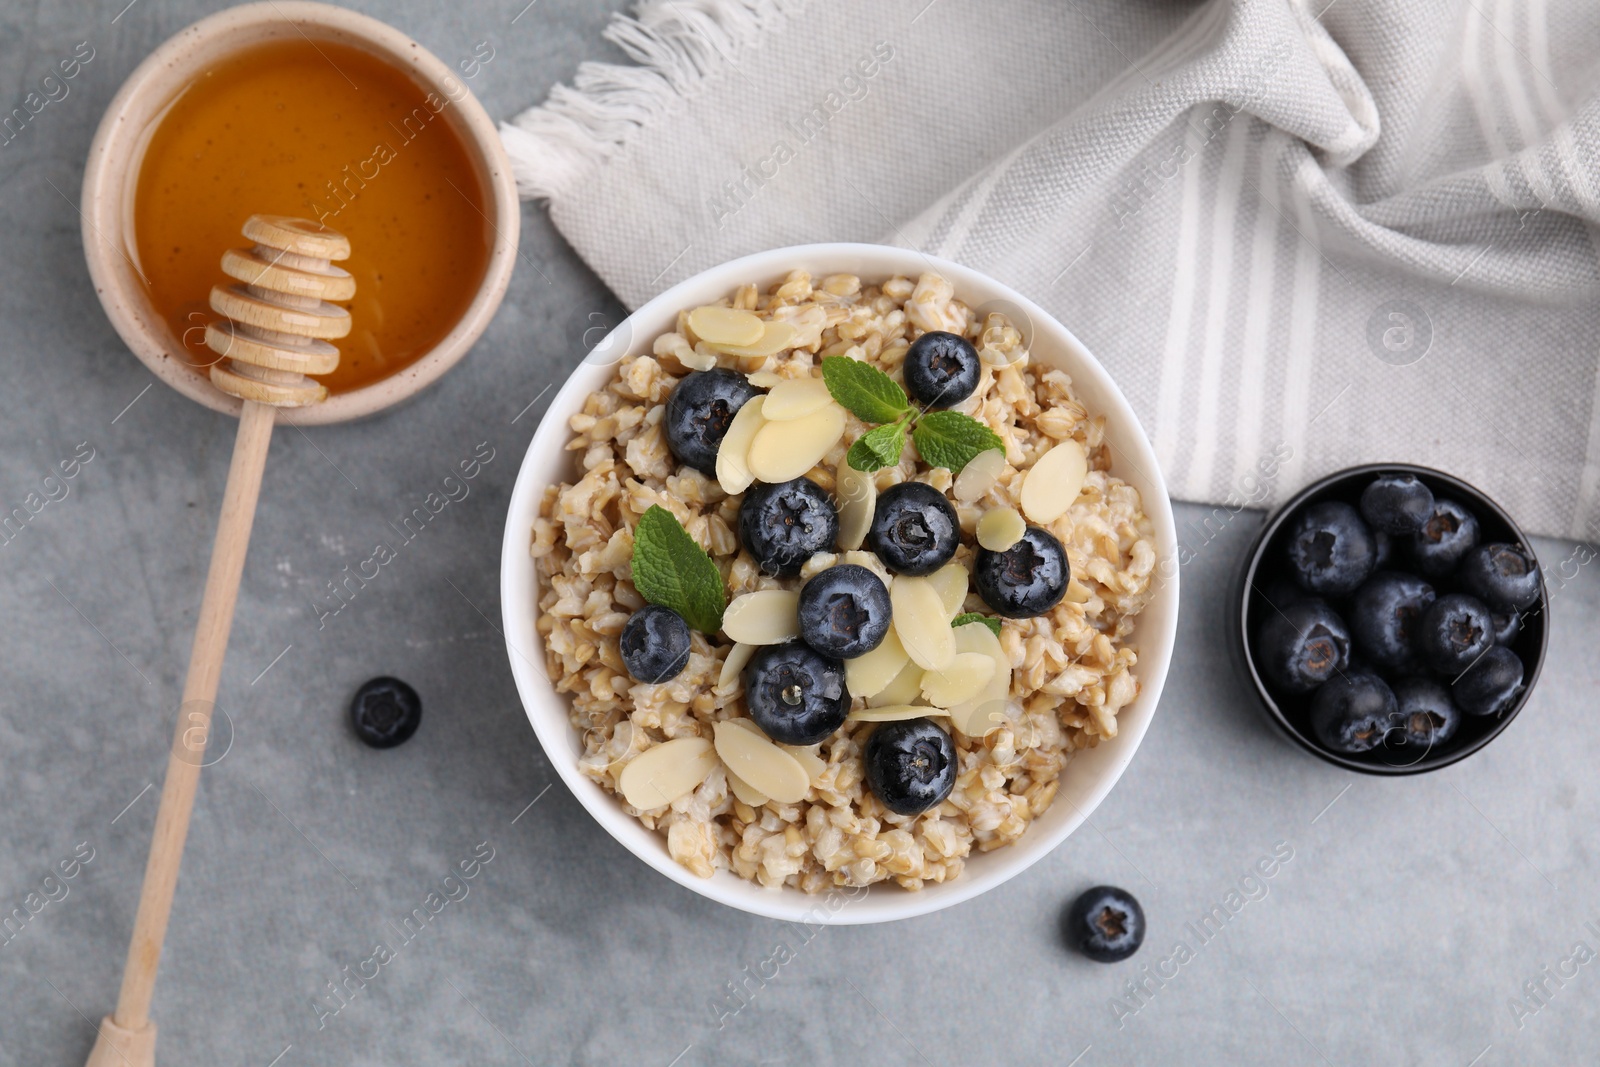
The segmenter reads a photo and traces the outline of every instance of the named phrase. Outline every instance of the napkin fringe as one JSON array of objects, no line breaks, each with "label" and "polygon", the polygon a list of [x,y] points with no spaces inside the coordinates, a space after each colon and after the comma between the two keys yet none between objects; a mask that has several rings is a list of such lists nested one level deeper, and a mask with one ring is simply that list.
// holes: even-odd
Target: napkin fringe
[{"label": "napkin fringe", "polygon": [[627,54],[633,65],[583,62],[569,85],[554,86],[543,104],[530,108],[499,128],[521,197],[554,201],[579,183],[657,117],[674,109],[731,68],[767,31],[801,5],[797,0],[649,0],[638,5],[633,16],[616,14],[601,35]]}]

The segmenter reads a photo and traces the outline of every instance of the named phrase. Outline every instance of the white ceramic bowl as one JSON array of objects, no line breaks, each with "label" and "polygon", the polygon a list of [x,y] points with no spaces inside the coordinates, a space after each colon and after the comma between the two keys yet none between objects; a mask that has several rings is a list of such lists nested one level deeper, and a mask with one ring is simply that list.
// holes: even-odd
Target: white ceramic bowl
[{"label": "white ceramic bowl", "polygon": [[[1021,873],[1057,846],[1087,818],[1120,778],[1149,726],[1162,691],[1175,638],[1179,596],[1174,518],[1154,452],[1126,399],[1096,359],[1067,329],[1022,295],[968,268],[900,248],[854,244],[820,244],[772,250],[728,262],[680,283],[648,302],[608,335],[573,373],[553,400],[526,452],[510,503],[502,555],[501,594],[510,665],[531,724],[566,786],[613,837],[666,877],[706,897],[741,910],[779,920],[855,924],[890,921],[929,913],[970,899]],[[611,378],[617,359],[648,347],[656,336],[675,327],[678,311],[724,298],[743,282],[765,287],[799,267],[815,276],[850,272],[872,281],[899,274],[914,278],[931,267],[953,283],[956,296],[971,306],[1005,311],[1031,341],[1032,360],[1062,368],[1071,375],[1077,394],[1092,412],[1105,415],[1116,474],[1139,489],[1158,541],[1158,590],[1136,624],[1140,697],[1118,713],[1119,736],[1070,759],[1056,800],[1015,845],[970,857],[960,878],[912,893],[886,882],[843,902],[790,889],[768,889],[723,870],[702,880],[669,857],[664,839],[625,812],[617,799],[579,772],[580,738],[569,722],[567,698],[557,694],[544,671],[544,654],[536,626],[536,575],[529,551],[530,533],[546,486],[572,478],[575,454],[564,450],[570,436],[568,418]]]}]

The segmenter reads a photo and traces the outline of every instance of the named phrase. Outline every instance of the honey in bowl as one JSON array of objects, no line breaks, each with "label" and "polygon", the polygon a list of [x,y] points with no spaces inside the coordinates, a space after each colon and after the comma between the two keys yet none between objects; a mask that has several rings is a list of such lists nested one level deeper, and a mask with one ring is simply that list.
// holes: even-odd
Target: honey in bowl
[{"label": "honey in bowl", "polygon": [[317,378],[335,394],[367,386],[411,364],[432,349],[461,319],[482,283],[495,237],[486,212],[487,192],[449,115],[450,101],[417,85],[404,71],[375,55],[341,43],[297,37],[254,46],[216,63],[186,88],[156,122],[135,185],[132,250],[153,305],[169,326],[185,360],[202,376],[217,357],[204,344],[204,325],[217,317],[206,302],[224,251],[236,245],[241,221],[255,213],[314,218],[348,236],[353,254],[340,265],[356,277],[356,297],[349,303],[354,329],[340,344],[338,369]]}]

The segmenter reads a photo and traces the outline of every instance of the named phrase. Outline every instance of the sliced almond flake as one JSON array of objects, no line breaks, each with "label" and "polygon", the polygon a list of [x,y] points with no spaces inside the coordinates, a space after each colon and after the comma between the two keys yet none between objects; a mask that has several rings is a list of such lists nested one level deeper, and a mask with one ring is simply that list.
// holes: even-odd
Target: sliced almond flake
[{"label": "sliced almond flake", "polygon": [[935,586],[948,619],[952,619],[962,611],[968,591],[969,581],[969,574],[966,568],[952,561],[928,576],[928,580]]},{"label": "sliced almond flake", "polygon": [[758,646],[745,643],[735,643],[729,650],[724,660],[715,688],[718,692],[728,692],[732,690],[737,680]]},{"label": "sliced almond flake", "polygon": [[955,629],[956,643],[961,654],[984,654],[994,660],[995,670],[981,691],[974,697],[951,709],[952,724],[961,732],[970,737],[980,737],[1007,721],[1012,677],[1012,669],[999,640],[985,625],[968,625]]},{"label": "sliced almond flake", "polygon": [[954,633],[937,588],[928,578],[897,575],[890,586],[893,625],[911,660],[926,670],[942,670],[950,665],[956,654]]},{"label": "sliced almond flake", "polygon": [[680,361],[688,370],[697,371],[706,371],[715,368],[717,364],[717,358],[715,353],[697,345],[694,349],[685,349],[677,354]]},{"label": "sliced almond flake", "polygon": [[792,756],[798,761],[814,783],[826,773],[829,765],[820,755],[816,746],[792,746],[780,744],[780,748]]},{"label": "sliced almond flake", "polygon": [[753,808],[758,808],[767,803],[769,798],[746,782],[725,765],[724,770],[730,789],[738,800]]},{"label": "sliced almond flake", "polygon": [[943,708],[955,707],[978,696],[996,671],[995,661],[981,652],[958,652],[950,666],[942,670],[925,672],[921,685],[922,694],[930,704]]},{"label": "sliced almond flake", "polygon": [[797,335],[796,327],[788,322],[777,321],[765,323],[763,332],[757,340],[749,344],[742,345],[730,344],[713,344],[712,347],[727,354],[743,357],[764,357],[773,355],[793,346]]},{"label": "sliced almond flake", "polygon": [[850,721],[867,722],[887,722],[934,716],[947,716],[949,713],[940,708],[923,705],[896,704],[877,707],[871,707],[852,711],[847,717]]},{"label": "sliced almond flake", "polygon": [[820,378],[796,378],[784,380],[773,386],[767,397],[764,415],[769,421],[786,421],[800,418],[815,413],[833,400],[824,380]]},{"label": "sliced almond flake", "polygon": [[952,494],[958,502],[969,503],[976,501],[989,492],[1006,466],[1005,452],[1000,449],[989,449],[980,453],[965,465],[955,479],[952,488]]},{"label": "sliced almond flake", "polygon": [[857,551],[864,542],[874,514],[877,496],[876,484],[871,474],[858,471],[848,465],[848,461],[841,461],[836,470],[835,493],[840,502],[838,545],[842,551]]},{"label": "sliced almond flake", "polygon": [[724,612],[723,633],[736,642],[754,645],[766,645],[777,644],[798,636],[799,626],[797,613],[799,593],[793,590],[773,589],[755,591],[735,597]]},{"label": "sliced almond flake", "polygon": [[715,767],[717,757],[711,741],[703,738],[677,738],[648,749],[623,767],[618,779],[618,787],[627,803],[641,812],[663,807],[698,787],[710,774]]},{"label": "sliced almond flake", "polygon": [[1065,440],[1045,452],[1025,474],[1020,496],[1022,511],[1035,523],[1048,524],[1067,511],[1079,495],[1088,473],[1087,456],[1083,445],[1075,440]]},{"label": "sliced almond flake", "polygon": [[747,455],[752,441],[756,434],[766,423],[764,415],[765,396],[756,396],[747,401],[734,416],[719,446],[716,463],[716,469],[719,485],[726,494],[735,495],[744,492],[755,479],[747,464]]},{"label": "sliced almond flake", "polygon": [[713,724],[716,753],[731,772],[762,794],[781,804],[797,803],[805,797],[810,785],[810,777],[800,762],[765,737],[746,729],[733,726],[731,721],[721,721]]},{"label": "sliced almond flake", "polygon": [[1005,507],[991,509],[983,514],[976,525],[976,539],[982,547],[994,552],[1005,552],[1021,540],[1026,531],[1026,522],[1015,508]]},{"label": "sliced almond flake", "polygon": [[851,695],[865,698],[876,695],[889,685],[909,661],[909,656],[892,626],[883,641],[874,649],[861,656],[845,661],[846,687]]},{"label": "sliced almond flake", "polygon": [[748,454],[747,463],[750,471],[761,481],[768,483],[782,483],[806,474],[839,442],[846,424],[846,411],[831,399],[826,405],[809,415],[796,419],[778,422],[766,422],[754,436]]},{"label": "sliced almond flake", "polygon": [[786,379],[772,371],[758,371],[748,375],[748,380],[751,385],[763,389],[770,389]]},{"label": "sliced almond flake", "polygon": [[868,707],[908,704],[921,699],[921,680],[924,673],[923,668],[908,659],[907,664],[889,685],[875,695],[867,698]]},{"label": "sliced almond flake", "polygon": [[751,311],[717,306],[702,306],[689,311],[687,318],[689,328],[702,340],[709,344],[746,346],[753,344],[762,338],[767,325]]}]

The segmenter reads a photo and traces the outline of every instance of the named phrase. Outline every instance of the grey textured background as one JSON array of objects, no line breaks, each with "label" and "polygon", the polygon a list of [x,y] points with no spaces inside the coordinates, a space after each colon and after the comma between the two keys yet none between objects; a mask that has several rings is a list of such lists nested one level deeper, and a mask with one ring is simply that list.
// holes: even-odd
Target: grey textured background
[{"label": "grey textured background", "polygon": [[[1226,659],[1222,595],[1260,515],[1243,511],[1184,568],[1184,615],[1167,698],[1136,762],[1088,826],[1024,876],[973,903],[904,924],[822,931],[719,1030],[709,1006],[769,954],[783,928],[712,904],[657,877],[602,833],[558,784],[521,714],[498,633],[497,558],[504,504],[542,404],[511,420],[580,357],[586,328],[616,321],[617,305],[532,206],[524,211],[523,252],[551,281],[521,266],[502,311],[472,355],[426,397],[372,421],[276,437],[220,699],[232,727],[231,748],[203,777],[156,1003],[164,1064],[869,1063],[1567,1064],[1592,1061],[1600,996],[1600,962],[1582,966],[1517,1025],[1507,1001],[1599,931],[1595,691],[1600,680],[1588,628],[1600,614],[1600,582],[1574,559],[1555,579],[1551,661],[1525,714],[1491,749],[1453,769],[1405,782],[1358,779],[1317,763],[1268,732]],[[18,907],[84,841],[94,859],[0,949],[0,1065],[79,1064],[115,998],[234,425],[163,388],[126,352],[97,307],[82,259],[74,201],[92,128],[123,77],[158,42],[216,4],[110,3],[0,7],[0,74],[7,108],[82,39],[97,51],[71,91],[0,152],[0,331],[0,503],[13,508],[84,441],[95,457],[0,555],[0,915]],[[518,3],[365,5],[452,62],[488,38],[498,54],[472,84],[496,118],[515,112],[605,49],[596,36],[614,3],[541,0],[512,25]],[[319,632],[309,598],[484,440],[497,451],[478,481],[347,610]],[[1056,936],[1060,908],[1083,886],[1119,882],[1141,896],[1152,923],[1149,944],[1131,963],[1099,967],[1065,953]],[[483,841],[495,857],[423,933],[320,1030],[313,1000],[380,941]],[[351,739],[343,708],[361,680],[388,671],[411,680],[428,707],[422,731],[402,749],[374,753]],[[1182,929],[1224,898],[1279,841],[1294,857],[1203,947]],[[1110,1001],[1182,937],[1196,953],[1119,1029]],[[1540,541],[1545,565],[1559,569],[1573,546]]]}]

